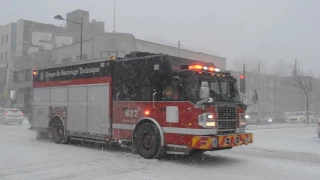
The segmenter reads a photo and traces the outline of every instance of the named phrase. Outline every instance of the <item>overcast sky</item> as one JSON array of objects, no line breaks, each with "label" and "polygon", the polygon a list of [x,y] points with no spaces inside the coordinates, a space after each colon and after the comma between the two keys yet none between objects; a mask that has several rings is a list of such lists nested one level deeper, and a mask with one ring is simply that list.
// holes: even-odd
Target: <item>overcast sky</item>
[{"label": "overcast sky", "polygon": [[[320,30],[320,0],[314,0],[196,0],[116,0],[116,31],[134,34],[137,39],[151,40],[173,44],[180,40],[183,47],[216,55],[226,57],[229,69],[233,60],[243,56],[256,58],[271,64],[276,60],[283,59],[293,64],[295,58],[299,60],[302,67],[306,69],[312,68],[315,72],[319,66]],[[113,0],[1,0],[0,23],[2,25],[22,19],[58,25],[63,23],[52,18],[57,14],[65,15],[69,12],[78,9],[82,9],[90,12],[90,19],[104,21],[106,31],[113,31]]]}]

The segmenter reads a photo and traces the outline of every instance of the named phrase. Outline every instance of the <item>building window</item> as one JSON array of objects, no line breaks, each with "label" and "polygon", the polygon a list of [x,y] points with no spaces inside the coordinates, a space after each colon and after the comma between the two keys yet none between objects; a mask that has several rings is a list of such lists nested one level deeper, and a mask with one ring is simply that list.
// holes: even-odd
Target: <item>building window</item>
[{"label": "building window", "polygon": [[5,52],[5,60],[7,60],[7,52]]},{"label": "building window", "polygon": [[8,43],[8,33],[6,36],[6,43]]},{"label": "building window", "polygon": [[250,84],[253,85],[254,81],[254,80],[251,76],[250,78]]},{"label": "building window", "polygon": [[282,99],[283,98],[282,93],[283,92],[279,92],[279,99]]},{"label": "building window", "polygon": [[1,53],[1,63],[3,60],[3,53]]},{"label": "building window", "polygon": [[269,106],[269,110],[273,110],[273,104],[270,104]]},{"label": "building window", "polygon": [[278,87],[281,88],[282,87],[281,83],[282,84],[279,80],[278,85]]},{"label": "building window", "polygon": [[70,57],[62,59],[62,63],[70,63],[72,61],[72,57]]},{"label": "building window", "polygon": [[126,54],[127,53],[121,51],[117,53],[117,57],[124,58]]},{"label": "building window", "polygon": [[[82,60],[87,60],[88,58],[87,54],[82,54]],[[80,55],[78,56],[76,56],[76,60],[80,60]]]},{"label": "building window", "polygon": [[267,80],[265,78],[264,80],[264,86],[266,87],[267,84]]},{"label": "building window", "polygon": [[14,77],[14,82],[17,83],[23,82],[23,71],[17,71],[15,73],[14,71],[14,76],[13,79]]},{"label": "building window", "polygon": [[264,91],[264,98],[267,98],[267,93],[268,92]]},{"label": "building window", "polygon": [[4,36],[2,36],[2,40],[1,41],[3,45],[4,43]]},{"label": "building window", "polygon": [[30,82],[32,80],[31,75],[32,77],[32,73],[31,69],[27,69],[26,71],[25,69],[25,82]]},{"label": "building window", "polygon": [[269,85],[269,87],[273,87],[273,80],[270,80]]},{"label": "building window", "polygon": [[273,92],[269,92],[269,98],[272,99],[273,99]]},{"label": "building window", "polygon": [[109,56],[117,56],[117,52],[109,52]]}]

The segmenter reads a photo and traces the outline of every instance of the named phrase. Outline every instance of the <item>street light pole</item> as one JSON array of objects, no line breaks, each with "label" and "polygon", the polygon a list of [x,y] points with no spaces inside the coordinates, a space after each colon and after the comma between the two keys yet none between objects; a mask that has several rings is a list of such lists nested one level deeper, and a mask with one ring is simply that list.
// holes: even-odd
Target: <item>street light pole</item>
[{"label": "street light pole", "polygon": [[81,20],[80,24],[81,28],[80,33],[80,60],[82,60],[82,48],[83,34],[83,19],[81,16]]},{"label": "street light pole", "polygon": [[56,15],[54,18],[58,20],[62,20],[76,24],[80,25],[80,29],[81,27],[80,32],[80,60],[82,60],[82,49],[83,33],[83,20],[82,16],[81,19],[80,23],[78,22],[73,21],[65,19],[60,15]]}]

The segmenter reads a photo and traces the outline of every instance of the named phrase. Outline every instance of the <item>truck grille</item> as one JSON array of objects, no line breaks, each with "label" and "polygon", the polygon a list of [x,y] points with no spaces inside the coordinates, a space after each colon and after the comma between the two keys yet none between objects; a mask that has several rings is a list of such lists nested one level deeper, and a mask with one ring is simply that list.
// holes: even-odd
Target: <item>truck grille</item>
[{"label": "truck grille", "polygon": [[231,130],[235,130],[236,128],[236,121],[218,121],[218,129],[219,131],[223,131],[228,130],[226,131]]},{"label": "truck grille", "polygon": [[236,119],[236,108],[234,107],[220,106],[222,107],[217,107],[218,117],[218,125],[217,129],[219,133],[235,133],[237,126]]},{"label": "truck grille", "polygon": [[236,118],[236,108],[232,107],[218,107],[218,116],[219,120],[235,120]]}]

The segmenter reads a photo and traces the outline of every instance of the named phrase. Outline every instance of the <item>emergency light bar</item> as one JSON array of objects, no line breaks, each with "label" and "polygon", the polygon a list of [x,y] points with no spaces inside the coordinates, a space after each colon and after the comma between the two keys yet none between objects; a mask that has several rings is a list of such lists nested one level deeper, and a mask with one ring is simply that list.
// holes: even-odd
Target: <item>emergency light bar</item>
[{"label": "emergency light bar", "polygon": [[222,71],[220,68],[212,66],[198,65],[182,65],[181,68],[182,69],[196,70],[200,70],[212,72],[223,73],[229,73],[225,71]]},{"label": "emergency light bar", "polygon": [[186,70],[186,68],[190,70],[203,70],[213,72],[220,72],[220,68],[215,67],[211,66],[195,65],[187,65],[187,67],[181,68],[183,69],[185,68]]}]

